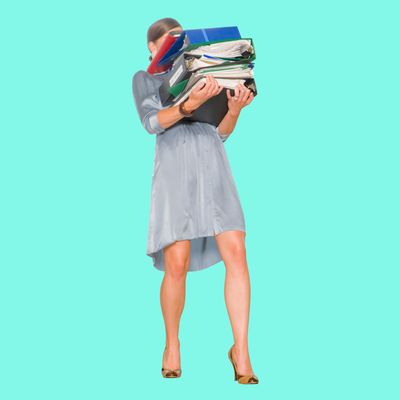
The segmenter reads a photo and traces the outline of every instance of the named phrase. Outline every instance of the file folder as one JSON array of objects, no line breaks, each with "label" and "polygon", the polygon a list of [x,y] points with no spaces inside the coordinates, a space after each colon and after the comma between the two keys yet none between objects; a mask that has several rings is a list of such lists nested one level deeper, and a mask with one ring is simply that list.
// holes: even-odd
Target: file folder
[{"label": "file folder", "polygon": [[212,28],[201,29],[183,30],[173,45],[163,56],[158,62],[160,66],[163,65],[169,64],[188,46],[215,41],[220,41],[236,39],[240,39],[241,37],[239,30],[237,26],[230,27]]},{"label": "file folder", "polygon": [[165,39],[163,43],[152,61],[148,67],[147,72],[151,74],[159,73],[167,71],[169,69],[169,65],[165,64],[163,65],[159,65],[159,61],[167,52],[171,47],[177,41],[177,37],[176,37],[172,35],[168,34]]},{"label": "file folder", "polygon": [[188,122],[205,122],[217,127],[228,112],[228,106],[227,89],[234,96],[236,84],[241,83],[253,92],[254,96],[258,95],[253,72],[256,56],[253,38],[242,38],[237,27],[236,27],[213,28],[189,30],[183,31],[163,46],[163,56],[160,50],[155,67],[168,72],[159,88],[159,98],[163,107],[169,107],[177,105],[186,100],[194,88],[201,82],[206,82],[206,75],[212,75],[223,88],[219,94],[209,99],[193,112],[192,116],[182,118]]}]

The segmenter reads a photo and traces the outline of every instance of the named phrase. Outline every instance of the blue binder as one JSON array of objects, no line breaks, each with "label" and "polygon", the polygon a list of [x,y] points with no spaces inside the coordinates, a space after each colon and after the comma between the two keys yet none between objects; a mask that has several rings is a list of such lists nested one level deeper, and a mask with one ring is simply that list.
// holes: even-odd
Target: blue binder
[{"label": "blue binder", "polygon": [[163,65],[171,62],[184,51],[183,46],[185,42],[185,36],[187,39],[187,45],[217,41],[241,39],[241,35],[237,26],[232,26],[228,27],[211,28],[199,29],[183,30],[178,38],[164,56],[159,60],[158,65]]}]

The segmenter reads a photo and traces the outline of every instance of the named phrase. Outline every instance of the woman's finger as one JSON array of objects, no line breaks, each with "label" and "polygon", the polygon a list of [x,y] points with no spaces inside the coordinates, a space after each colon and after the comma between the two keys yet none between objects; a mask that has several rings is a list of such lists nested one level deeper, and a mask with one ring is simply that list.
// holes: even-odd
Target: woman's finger
[{"label": "woman's finger", "polygon": [[211,76],[209,75],[207,75],[206,78],[208,82],[207,82],[208,84],[206,94],[209,98],[210,97],[212,93],[213,89],[213,81]]},{"label": "woman's finger", "polygon": [[235,92],[234,95],[233,99],[236,101],[238,100],[239,94],[240,93],[239,90],[238,85],[236,85],[234,91]]},{"label": "woman's finger", "polygon": [[210,84],[209,81],[210,83],[209,77],[207,76],[204,77],[206,78],[205,82],[203,82],[204,85],[201,89],[200,95],[201,94],[203,96],[207,96],[207,92],[209,88]]},{"label": "woman's finger", "polygon": [[238,102],[241,103],[243,102],[244,98],[247,93],[246,90],[246,89],[248,89],[243,86],[245,85],[239,84],[239,93]]},{"label": "woman's finger", "polygon": [[238,93],[239,91],[237,102],[240,103],[242,102],[243,96],[244,91],[242,85],[240,84],[238,84]]},{"label": "woman's finger", "polygon": [[253,92],[251,92],[246,102],[246,105],[250,104],[253,99],[254,99],[254,95]]},{"label": "woman's finger", "polygon": [[243,85],[243,96],[241,101],[244,103],[246,102],[251,92],[248,88]]},{"label": "woman's finger", "polygon": [[204,88],[205,84],[204,82],[200,82],[202,83],[198,84],[193,88],[192,93],[194,93],[196,95],[200,94],[202,89]]},{"label": "woman's finger", "polygon": [[214,78],[215,82],[215,85],[213,93],[214,97],[216,95],[220,92],[219,88],[219,84],[217,80]]},{"label": "woman's finger", "polygon": [[214,77],[215,76],[210,75],[211,87],[211,91],[210,95],[213,96],[215,95],[218,89],[218,83]]}]

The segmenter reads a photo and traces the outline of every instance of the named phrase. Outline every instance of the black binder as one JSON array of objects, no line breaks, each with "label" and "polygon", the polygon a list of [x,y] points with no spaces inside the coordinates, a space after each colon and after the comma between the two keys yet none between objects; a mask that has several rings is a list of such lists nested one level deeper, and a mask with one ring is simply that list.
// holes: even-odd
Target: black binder
[{"label": "black binder", "polygon": [[[191,117],[184,117],[184,121],[194,122],[196,121],[209,123],[217,127],[222,120],[225,116],[228,111],[228,100],[226,91],[230,90],[230,94],[233,96],[235,92],[234,89],[231,89],[224,88],[218,95],[211,98],[204,103],[198,108],[196,109]],[[244,85],[253,91],[254,96],[258,95],[254,79],[247,79]]]}]

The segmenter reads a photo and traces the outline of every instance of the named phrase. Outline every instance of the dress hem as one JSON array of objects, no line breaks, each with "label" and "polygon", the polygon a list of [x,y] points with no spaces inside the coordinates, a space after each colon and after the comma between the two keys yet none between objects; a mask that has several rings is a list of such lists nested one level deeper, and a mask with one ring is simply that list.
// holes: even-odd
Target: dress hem
[{"label": "dress hem", "polygon": [[[153,251],[147,252],[146,255],[152,258],[153,262],[153,267],[160,271],[165,272],[165,266],[156,266],[156,253],[160,252],[166,247],[176,242],[176,241],[189,240],[197,239],[207,237],[212,237],[224,232],[234,230],[242,231],[246,234],[246,230],[242,225],[241,227],[235,226],[226,227],[213,233],[202,235],[195,235],[191,237],[177,238],[168,242],[157,249]],[[213,263],[204,264],[194,269],[188,269],[187,273],[188,272],[194,272],[203,270],[209,268],[214,265],[223,260],[220,254],[216,261],[211,262]]]}]

